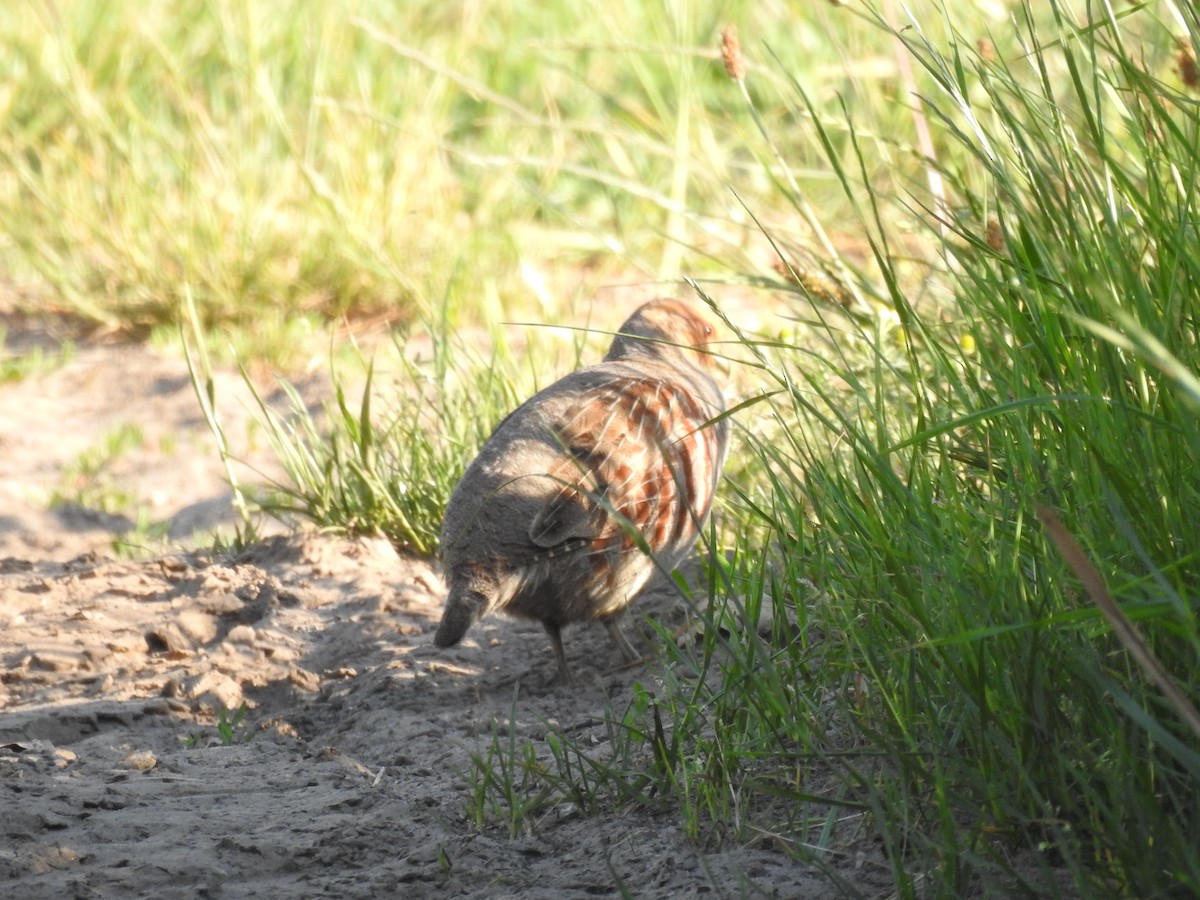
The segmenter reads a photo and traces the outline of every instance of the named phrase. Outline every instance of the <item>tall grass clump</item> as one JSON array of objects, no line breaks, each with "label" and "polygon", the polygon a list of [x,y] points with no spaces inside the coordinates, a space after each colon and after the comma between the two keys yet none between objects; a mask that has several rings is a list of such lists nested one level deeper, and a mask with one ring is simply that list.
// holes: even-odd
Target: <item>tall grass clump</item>
[{"label": "tall grass clump", "polygon": [[[1086,9],[1055,0],[1020,6],[1003,30],[965,35],[949,10],[905,21],[877,19],[913,67],[911,111],[931,136],[924,153],[850,116],[832,117],[818,109],[798,76],[792,97],[859,218],[872,261],[850,276],[875,315],[836,316],[797,279],[796,328],[784,341],[743,340],[768,383],[761,402],[742,411],[743,443],[757,461],[738,479],[728,514],[770,537],[765,547],[740,544],[710,566],[714,600],[704,640],[618,716],[628,740],[608,758],[557,735],[550,744],[558,778],[588,797],[630,803],[629,785],[654,782],[647,803],[670,797],[698,837],[770,841],[837,874],[877,840],[897,896],[1189,897],[1200,891],[1200,738],[1195,709],[1200,696],[1200,555],[1194,534],[1200,515],[1200,257],[1197,233],[1200,120],[1194,65],[1200,30],[1195,8]],[[882,191],[868,173],[888,153],[940,176]],[[778,187],[798,209],[807,204],[795,181]],[[928,261],[912,260],[910,233],[921,233]]]},{"label": "tall grass clump", "polygon": [[[841,349],[845,333],[816,329],[823,365],[788,352],[769,358],[768,370],[782,391],[769,405],[796,438],[759,451],[780,491],[801,491],[808,504],[778,503],[765,515],[781,543],[782,579],[764,588],[795,618],[841,634],[838,648],[820,650],[842,720],[864,757],[847,768],[860,785],[902,894],[1057,891],[1066,883],[1087,896],[1182,896],[1200,889],[1200,738],[1191,706],[1200,695],[1200,558],[1192,536],[1200,509],[1198,204],[1198,94],[1172,70],[1176,54],[1194,54],[1199,28],[1192,8],[1182,38],[1146,11],[1120,19],[1100,5],[1084,20],[1066,3],[1023,7],[994,49],[950,28],[948,40],[933,40],[918,19],[895,32],[921,75],[920,115],[928,116],[946,195],[920,210],[921,189],[887,198],[860,177],[868,150],[855,134],[829,158],[850,197],[856,198],[877,266],[877,292],[898,316],[897,348],[864,335],[875,351],[868,367]],[[878,210],[908,202],[938,247],[942,264],[928,276],[953,296],[949,306],[920,301],[903,283],[893,232]],[[802,639],[762,656],[745,652],[741,683],[774,698],[813,688],[812,651]],[[1131,652],[1083,590],[1090,567],[1142,637],[1144,656]],[[808,728],[781,730],[774,711],[744,731],[782,751],[793,740],[806,753],[828,753],[827,741]],[[1084,548],[1073,556],[1047,539],[1039,515]],[[828,124],[814,117],[818,137],[831,152],[835,146]],[[1142,660],[1178,687],[1174,703]],[[828,387],[835,378],[850,388],[845,398]]]}]

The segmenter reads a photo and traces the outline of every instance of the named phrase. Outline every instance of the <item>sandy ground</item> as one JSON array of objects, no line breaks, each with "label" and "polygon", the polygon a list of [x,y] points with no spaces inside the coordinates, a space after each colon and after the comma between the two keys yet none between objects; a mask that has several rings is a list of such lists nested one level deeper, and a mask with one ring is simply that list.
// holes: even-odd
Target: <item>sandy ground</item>
[{"label": "sandy ground", "polygon": [[[556,723],[603,752],[606,708],[623,709],[635,680],[652,686],[656,664],[624,671],[601,628],[569,630],[566,647],[577,677],[570,688],[549,686],[555,667],[545,636],[535,626],[494,618],[459,648],[435,652],[430,643],[444,592],[431,562],[400,557],[382,541],[349,541],[313,534],[278,535],[235,557],[185,549],[193,533],[232,521],[222,471],[181,361],[140,346],[90,346],[53,371],[0,386],[0,896],[17,898],[238,897],[822,897],[843,895],[828,877],[765,846],[700,846],[688,840],[669,811],[625,810],[589,818],[566,802],[536,813],[512,837],[494,815],[479,829],[469,816],[472,757],[485,752],[495,728],[537,741]],[[47,500],[82,452],[123,423],[142,429],[142,445],[114,462],[110,475],[168,526],[181,551],[135,561],[113,558],[112,537],[131,522],[77,508],[49,511]],[[886,864],[848,855],[839,874],[868,898],[890,894]],[[236,450],[256,457],[234,402],[228,425]],[[674,601],[662,592],[639,601],[638,612],[670,617]],[[247,713],[221,736],[220,715],[246,703]],[[644,621],[629,630],[644,649],[655,641]],[[238,380],[231,373],[218,383],[219,396],[236,396]]]}]

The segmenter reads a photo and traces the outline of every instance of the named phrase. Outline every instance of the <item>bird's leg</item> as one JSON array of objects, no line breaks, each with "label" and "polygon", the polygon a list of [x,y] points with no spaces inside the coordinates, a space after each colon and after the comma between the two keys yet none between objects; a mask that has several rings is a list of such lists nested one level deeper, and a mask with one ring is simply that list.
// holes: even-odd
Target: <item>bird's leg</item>
[{"label": "bird's leg", "polygon": [[631,645],[623,633],[620,626],[620,616],[613,616],[604,620],[604,624],[612,641],[619,649],[626,662],[631,664],[641,661],[642,657]]},{"label": "bird's leg", "polygon": [[561,634],[561,628],[558,624],[543,620],[543,625],[551,641],[558,667],[558,679],[561,684],[567,684],[571,681]]}]

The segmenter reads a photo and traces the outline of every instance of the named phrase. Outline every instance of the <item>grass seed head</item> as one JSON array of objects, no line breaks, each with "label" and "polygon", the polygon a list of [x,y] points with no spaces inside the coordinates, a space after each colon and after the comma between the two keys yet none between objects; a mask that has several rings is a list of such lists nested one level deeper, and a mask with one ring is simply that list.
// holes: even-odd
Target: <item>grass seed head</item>
[{"label": "grass seed head", "polygon": [[730,24],[723,29],[721,36],[721,54],[725,69],[730,78],[736,81],[742,81],[745,76],[745,66],[740,47],[736,25]]},{"label": "grass seed head", "polygon": [[1179,73],[1182,81],[1187,88],[1194,90],[1200,90],[1200,69],[1198,69],[1196,50],[1186,40],[1180,39],[1176,60]]}]

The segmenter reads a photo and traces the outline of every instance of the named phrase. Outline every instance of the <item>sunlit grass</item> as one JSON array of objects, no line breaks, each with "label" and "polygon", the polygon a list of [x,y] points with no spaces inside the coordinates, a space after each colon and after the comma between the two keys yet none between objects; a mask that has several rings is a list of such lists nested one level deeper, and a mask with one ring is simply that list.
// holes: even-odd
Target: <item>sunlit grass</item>
[{"label": "sunlit grass", "polygon": [[[749,214],[786,225],[780,237],[804,247],[812,241],[776,190],[782,160],[806,181],[811,200],[834,211],[845,205],[812,137],[808,113],[778,89],[795,70],[779,68],[771,54],[801,66],[824,112],[848,106],[880,123],[872,175],[885,185],[914,166],[898,135],[908,114],[895,100],[894,57],[886,37],[843,9],[820,10],[801,28],[784,4],[609,4],[603,17],[582,3],[556,4],[534,16],[507,4],[290,2],[259,8],[185,0],[142,7],[113,1],[7,4],[0,12],[0,262],[33,305],[79,316],[96,327],[137,335],[163,328],[171,335],[188,292],[207,328],[233,329],[243,351],[294,365],[296,322],[308,320],[310,331],[340,317],[405,324],[450,307],[456,320],[498,319],[516,309],[549,315],[609,281],[669,281],[683,274],[727,277],[731,258],[741,271],[777,279]],[[761,118],[782,150],[765,168],[751,139],[755,129],[721,67],[717,46],[720,29],[740,21]]]}]

